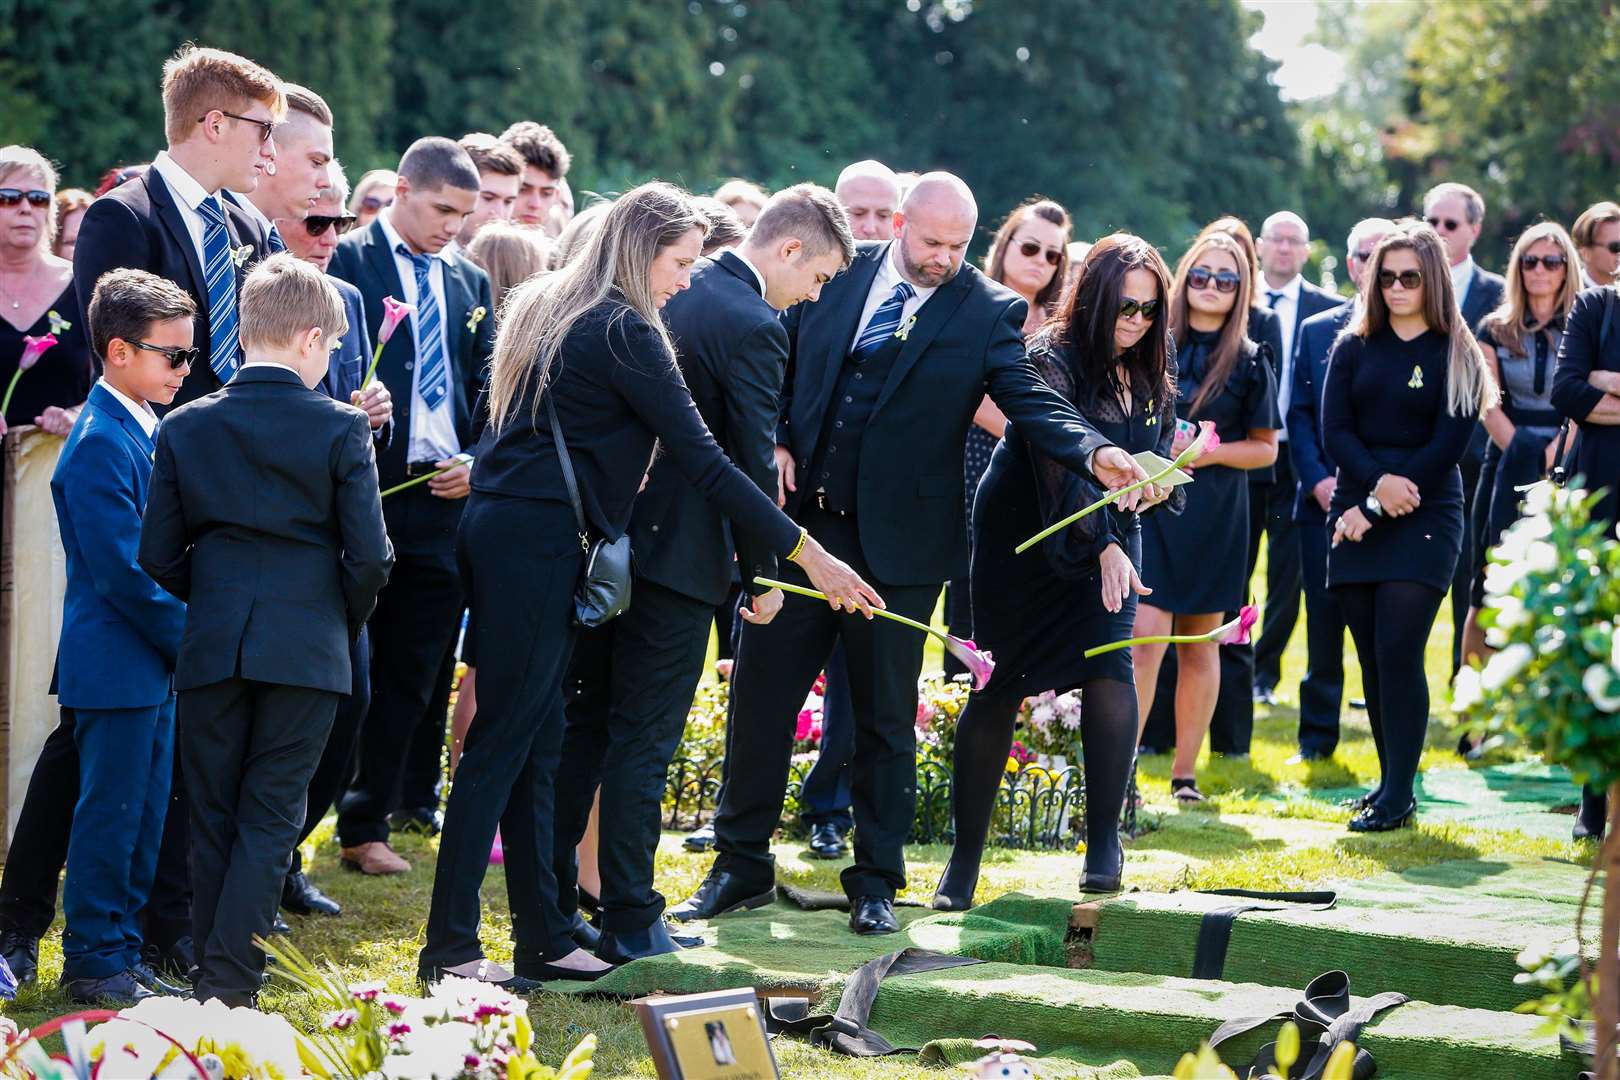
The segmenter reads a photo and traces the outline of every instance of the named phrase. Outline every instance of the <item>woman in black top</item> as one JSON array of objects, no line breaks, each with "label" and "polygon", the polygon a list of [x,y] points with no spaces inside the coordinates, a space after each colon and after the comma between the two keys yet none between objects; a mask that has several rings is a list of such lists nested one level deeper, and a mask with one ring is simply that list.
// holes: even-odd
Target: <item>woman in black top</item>
[{"label": "woman in black top", "polygon": [[1413,789],[1427,724],[1429,701],[1424,665],[1424,646],[1462,550],[1464,530],[1462,484],[1458,466],[1481,413],[1497,404],[1497,387],[1477,344],[1460,315],[1442,241],[1429,225],[1408,221],[1383,238],[1372,256],[1363,304],[1332,350],[1322,402],[1324,444],[1339,471],[1326,525],[1331,532],[1327,582],[1340,603],[1360,657],[1371,725],[1381,767],[1381,781],[1349,824],[1352,831],[1387,831],[1410,823],[1415,809]]},{"label": "woman in black top", "polygon": [[[1116,891],[1124,861],[1117,830],[1137,736],[1131,653],[1123,649],[1086,660],[1085,649],[1129,638],[1141,585],[1137,512],[1163,500],[1167,491],[1152,487],[1080,520],[1043,541],[1037,551],[1013,554],[1019,542],[1105,494],[1090,478],[1071,473],[1032,449],[1010,424],[977,491],[970,583],[978,645],[993,652],[997,666],[986,688],[972,695],[957,728],[954,762],[955,847],[934,899],[935,908],[958,910],[971,906],[993,809],[1020,705],[1030,695],[1081,689],[1081,736],[1086,778],[1086,859],[1081,891]],[[1154,247],[1135,236],[1115,233],[1092,247],[1064,307],[1031,344],[1030,357],[1046,380],[1119,449],[1168,453],[1175,431],[1173,408],[1174,374],[1162,311],[1170,275]]]},{"label": "woman in black top", "polygon": [[[727,459],[707,430],[682,379],[657,308],[687,285],[707,224],[684,192],[657,182],[634,189],[615,202],[577,260],[549,276],[533,279],[513,291],[501,325],[490,379],[490,422],[479,445],[457,543],[464,584],[480,625],[479,711],[467,735],[447,809],[419,973],[429,981],[449,972],[528,991],[547,978],[590,980],[610,967],[576,946],[558,906],[553,860],[553,790],[563,727],[563,680],[574,638],[573,599],[587,541],[579,533],[545,410],[545,396],[553,400],[593,536],[622,537],[655,443],[739,525],[771,540],[779,553],[798,562],[835,607],[867,612],[881,600],[851,569],[825,552]],[[478,937],[481,885],[497,826],[501,829],[514,930],[515,975],[484,960]]]},{"label": "woman in black top", "polygon": [[[1182,516],[1150,518],[1143,530],[1143,578],[1153,594],[1138,608],[1135,635],[1207,634],[1247,601],[1249,470],[1268,468],[1275,462],[1279,427],[1275,381],[1266,346],[1257,346],[1246,336],[1253,271],[1237,242],[1219,232],[1206,232],[1181,262],[1171,295],[1170,328],[1179,341],[1176,414],[1187,421],[1213,421],[1221,442],[1197,462],[1197,478]],[[1177,646],[1176,752],[1172,767],[1172,793],[1181,801],[1196,802],[1203,798],[1196,784],[1196,762],[1212,720],[1222,675],[1217,644],[1202,641]],[[1149,716],[1167,646],[1153,643],[1137,648],[1139,715]]]}]

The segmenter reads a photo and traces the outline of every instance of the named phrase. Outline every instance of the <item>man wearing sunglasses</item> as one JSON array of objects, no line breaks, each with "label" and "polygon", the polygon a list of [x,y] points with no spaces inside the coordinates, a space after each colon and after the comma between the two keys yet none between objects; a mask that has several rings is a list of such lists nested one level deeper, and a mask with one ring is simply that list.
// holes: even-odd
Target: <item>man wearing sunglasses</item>
[{"label": "man wearing sunglasses", "polygon": [[1590,288],[1614,284],[1620,277],[1620,204],[1610,201],[1603,201],[1592,205],[1582,212],[1572,226],[1571,234],[1582,263],[1581,288]]},{"label": "man wearing sunglasses", "polygon": [[[1423,201],[1423,218],[1440,235],[1447,252],[1456,297],[1464,322],[1473,331],[1484,316],[1499,307],[1505,294],[1505,278],[1480,268],[1470,254],[1480,235],[1486,206],[1478,192],[1464,184],[1446,181],[1428,190]],[[1477,426],[1461,464],[1464,498],[1464,553],[1472,551],[1474,542],[1469,532],[1474,514],[1474,497],[1488,437],[1482,424]],[[1459,558],[1451,589],[1453,624],[1452,673],[1460,667],[1462,635],[1466,619],[1470,589],[1471,558]]]},{"label": "man wearing sunglasses", "polygon": [[271,250],[267,228],[229,198],[227,191],[250,192],[271,172],[277,155],[276,128],[286,112],[286,99],[278,77],[252,60],[220,50],[185,46],[165,65],[162,92],[168,148],[157,155],[147,172],[94,201],[83,217],[75,253],[74,276],[81,304],[87,305],[97,280],[109,270],[122,267],[142,269],[175,282],[191,294],[199,308],[195,339],[203,354],[173,404],[183,404],[218,389],[233,376],[241,361],[237,299],[246,264]]}]

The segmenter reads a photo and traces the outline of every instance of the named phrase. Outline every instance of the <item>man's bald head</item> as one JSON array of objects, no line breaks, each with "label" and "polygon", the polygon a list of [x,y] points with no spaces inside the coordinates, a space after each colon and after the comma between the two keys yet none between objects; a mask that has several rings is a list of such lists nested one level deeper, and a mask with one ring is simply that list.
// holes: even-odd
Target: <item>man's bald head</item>
[{"label": "man's bald head", "polygon": [[948,281],[959,271],[977,223],[977,206],[971,191],[961,179],[947,172],[929,172],[920,177],[907,193],[896,219],[895,235],[899,241],[904,273],[914,285],[923,288],[937,287]]},{"label": "man's bald head", "polygon": [[840,174],[835,186],[835,195],[846,212],[854,237],[858,240],[886,241],[894,237],[894,216],[900,203],[900,190],[898,180],[891,169],[879,161],[868,159],[848,165]]}]

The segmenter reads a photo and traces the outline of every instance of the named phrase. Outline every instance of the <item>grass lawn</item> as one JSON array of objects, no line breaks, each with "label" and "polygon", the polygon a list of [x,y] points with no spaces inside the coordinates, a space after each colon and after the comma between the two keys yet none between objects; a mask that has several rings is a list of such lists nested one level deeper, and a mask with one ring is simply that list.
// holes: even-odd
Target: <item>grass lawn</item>
[{"label": "grass lawn", "polygon": [[[1263,888],[1304,887],[1331,878],[1355,878],[1447,860],[1493,854],[1532,854],[1590,859],[1592,847],[1509,832],[1431,823],[1389,834],[1357,836],[1343,829],[1348,812],[1310,793],[1376,778],[1376,761],[1364,714],[1346,710],[1342,743],[1334,760],[1309,766],[1286,764],[1293,753],[1297,688],[1304,658],[1303,618],[1285,659],[1281,706],[1258,707],[1253,750],[1249,760],[1207,759],[1200,768],[1201,785],[1212,799],[1197,809],[1179,810],[1168,797],[1169,755],[1145,758],[1140,768],[1147,814],[1158,826],[1128,846],[1126,886],[1154,890],[1235,886]],[[396,990],[411,991],[431,890],[434,841],[401,837],[396,846],[415,866],[399,877],[374,879],[340,871],[329,819],[305,850],[305,864],[316,882],[346,907],[341,919],[293,919],[293,941],[308,954],[331,957],[352,980],[383,978]],[[599,1035],[598,1076],[655,1076],[632,1010],[618,1003],[543,994],[530,1009],[544,1060],[558,1061],[587,1031]],[[977,896],[981,902],[1013,890],[1073,897],[1082,861],[1080,853],[1041,853],[992,849]],[[783,1074],[794,1077],[940,1077],[903,1057],[858,1061],[783,1039],[775,1045]],[[61,965],[60,922],[43,944],[40,984],[27,989],[4,1011],[25,1026],[72,1010],[55,985]],[[678,834],[664,836],[656,884],[673,903],[701,881],[710,859],[683,851]],[[501,870],[491,868],[484,886],[483,941],[490,957],[510,959],[510,922]],[[805,859],[801,843],[783,842],[775,847],[779,876],[799,884],[836,891],[842,865]],[[927,901],[949,851],[943,845],[910,847],[910,886],[903,896]],[[1445,617],[1429,640],[1428,667],[1435,716],[1445,715],[1450,625]],[[1433,722],[1423,767],[1460,766],[1450,725]],[[277,988],[266,992],[262,1004],[305,1026],[319,1022],[302,998]],[[1351,652],[1347,696],[1359,696],[1359,674]],[[937,648],[928,663],[938,667]]]}]

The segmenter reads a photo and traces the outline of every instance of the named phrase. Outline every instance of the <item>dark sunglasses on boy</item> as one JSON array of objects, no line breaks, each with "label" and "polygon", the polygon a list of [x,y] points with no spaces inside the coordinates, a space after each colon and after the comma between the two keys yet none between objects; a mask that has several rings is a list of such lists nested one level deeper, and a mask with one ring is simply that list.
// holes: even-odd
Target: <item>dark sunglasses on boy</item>
[{"label": "dark sunglasses on boy", "polygon": [[339,215],[309,215],[304,220],[304,225],[310,237],[320,237],[330,228],[334,228],[339,236],[348,232],[356,223],[358,219],[356,215],[346,213]]},{"label": "dark sunglasses on boy", "polygon": [[176,370],[182,366],[197,364],[201,358],[201,350],[197,348],[167,347],[159,346],[136,340],[129,340],[128,344],[137,349],[158,353],[167,357],[171,370]]},{"label": "dark sunglasses on boy", "polygon": [[1208,288],[1212,281],[1216,291],[1223,294],[1235,292],[1240,282],[1239,276],[1231,271],[1211,271],[1201,267],[1196,267],[1188,270],[1187,281],[1191,289],[1200,290]]},{"label": "dark sunglasses on boy", "polygon": [[1403,288],[1409,291],[1417,289],[1422,283],[1423,276],[1420,270],[1411,269],[1398,272],[1387,270],[1379,270],[1377,277],[1379,286],[1384,289],[1390,288],[1398,281]]},{"label": "dark sunglasses on boy", "polygon": [[1119,318],[1128,319],[1140,313],[1145,320],[1151,321],[1155,317],[1161,303],[1157,298],[1145,301],[1138,301],[1132,298],[1126,298],[1121,301],[1118,311]]},{"label": "dark sunglasses on boy", "polygon": [[13,188],[0,188],[0,207],[11,208],[16,206],[25,199],[33,208],[43,208],[51,204],[52,196],[48,191],[38,189],[24,190]]},{"label": "dark sunglasses on boy", "polygon": [[1022,255],[1027,258],[1033,258],[1041,254],[1044,250],[1045,258],[1049,265],[1056,267],[1062,258],[1062,253],[1059,249],[1043,249],[1042,245],[1033,241],[1021,241],[1018,246]]},{"label": "dark sunglasses on boy", "polygon": [[1566,258],[1561,254],[1554,254],[1545,255],[1525,254],[1520,259],[1521,267],[1525,270],[1534,270],[1539,266],[1543,266],[1550,271],[1554,271],[1564,268],[1567,264]]}]

